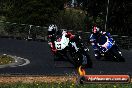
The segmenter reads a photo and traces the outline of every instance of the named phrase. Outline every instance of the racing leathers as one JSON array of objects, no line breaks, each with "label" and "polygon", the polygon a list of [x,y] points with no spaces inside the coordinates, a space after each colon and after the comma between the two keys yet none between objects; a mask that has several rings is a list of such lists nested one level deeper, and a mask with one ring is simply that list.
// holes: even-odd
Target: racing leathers
[{"label": "racing leathers", "polygon": [[[54,42],[56,38],[56,36],[59,36],[57,35],[48,35],[48,43],[50,46],[51,50],[54,56],[56,54],[57,50],[55,47],[55,43]],[[63,32],[65,33],[66,33],[66,37],[70,39],[71,40],[76,36],[69,32]],[[63,33],[60,35],[62,36]]]},{"label": "racing leathers", "polygon": [[100,60],[101,59],[101,55],[99,49],[98,43],[101,42],[103,44],[104,43],[104,39],[100,39],[100,36],[105,36],[103,37],[107,36],[107,37],[112,39],[113,41],[113,39],[110,33],[106,32],[103,32],[101,31],[97,33],[92,33],[90,36],[90,42],[92,46],[94,51],[94,55],[97,60]]}]

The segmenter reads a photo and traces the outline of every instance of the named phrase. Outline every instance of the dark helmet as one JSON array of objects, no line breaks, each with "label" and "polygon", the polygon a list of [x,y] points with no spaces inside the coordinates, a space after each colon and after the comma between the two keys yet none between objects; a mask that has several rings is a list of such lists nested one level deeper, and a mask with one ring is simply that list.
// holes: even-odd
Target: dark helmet
[{"label": "dark helmet", "polygon": [[56,33],[58,30],[57,26],[53,24],[51,24],[48,28],[48,35],[52,35],[56,34]]}]

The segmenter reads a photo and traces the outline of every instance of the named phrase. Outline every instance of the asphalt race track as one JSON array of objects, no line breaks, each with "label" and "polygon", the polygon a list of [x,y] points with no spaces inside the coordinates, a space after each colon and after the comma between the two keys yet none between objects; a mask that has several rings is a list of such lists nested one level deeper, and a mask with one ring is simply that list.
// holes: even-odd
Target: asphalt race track
[{"label": "asphalt race track", "polygon": [[[76,74],[76,69],[69,67],[55,67],[52,54],[51,53],[48,46],[47,42],[43,42],[31,41],[22,40],[8,39],[0,38],[0,54],[4,54],[5,53],[11,55],[17,56],[28,59],[30,62],[30,64],[24,66],[12,67],[0,68],[0,73],[1,75],[6,74],[11,74],[16,75],[14,74],[34,75],[61,75]],[[123,56],[125,57],[126,61],[127,62],[120,62],[102,61],[98,61],[93,57],[93,53],[91,47],[90,49],[90,53],[93,63],[93,68],[90,68],[86,69],[86,74],[127,74],[132,75],[132,50],[122,50]]]}]

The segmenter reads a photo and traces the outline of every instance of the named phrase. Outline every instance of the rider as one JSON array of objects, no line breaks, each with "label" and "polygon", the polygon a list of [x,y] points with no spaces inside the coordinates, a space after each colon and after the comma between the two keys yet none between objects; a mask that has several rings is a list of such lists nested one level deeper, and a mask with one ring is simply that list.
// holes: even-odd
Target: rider
[{"label": "rider", "polygon": [[[54,57],[54,60],[62,60],[63,56],[59,54],[59,51],[58,53],[55,45],[55,43],[56,39],[62,43],[62,44],[66,45],[65,44],[67,45],[65,42],[61,42],[61,38],[61,37],[65,39],[66,38],[64,37],[68,37],[66,39],[69,38],[68,41],[69,39],[71,43],[68,44],[68,46],[76,47],[75,48],[76,52],[77,51],[81,48],[83,48],[82,43],[84,41],[82,41],[80,36],[76,34],[74,35],[71,33],[67,31],[63,30],[59,30],[56,25],[53,24],[49,26],[48,30],[47,34],[48,32],[48,42],[49,44]],[[89,63],[89,67],[92,67],[92,63],[90,59],[88,63],[87,61],[88,65]],[[72,61],[69,62],[74,63]],[[89,59],[91,58],[87,58]]]},{"label": "rider", "polygon": [[[56,54],[56,50],[57,51],[55,47],[55,43],[54,42],[56,38],[56,36],[61,35],[62,35],[62,30],[59,30],[57,26],[55,24],[51,24],[48,29],[48,33],[47,31],[48,35],[48,38],[47,36],[48,40],[48,44],[50,45],[51,50],[53,54]],[[66,31],[65,30],[66,36],[67,37],[71,40],[74,39],[75,36],[71,33]]]},{"label": "rider", "polygon": [[104,42],[103,38],[101,41],[100,36],[107,36],[107,37],[112,39],[113,41],[113,39],[110,33],[101,31],[100,30],[98,27],[94,26],[92,30],[92,32],[90,36],[90,42],[94,50],[94,55],[97,60],[101,60],[101,55],[99,51],[99,48],[98,43],[100,42]]}]

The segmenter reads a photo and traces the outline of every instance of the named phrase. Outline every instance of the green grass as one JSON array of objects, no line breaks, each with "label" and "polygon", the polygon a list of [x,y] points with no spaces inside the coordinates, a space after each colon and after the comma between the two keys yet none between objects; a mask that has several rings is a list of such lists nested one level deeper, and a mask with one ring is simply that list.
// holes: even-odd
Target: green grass
[{"label": "green grass", "polygon": [[14,59],[13,58],[6,55],[0,55],[0,65],[8,64],[14,62]]},{"label": "green grass", "polygon": [[17,82],[19,83],[7,84],[0,84],[0,88],[132,88],[132,84],[81,84],[75,85],[77,84],[67,82],[65,83],[25,83]]}]

